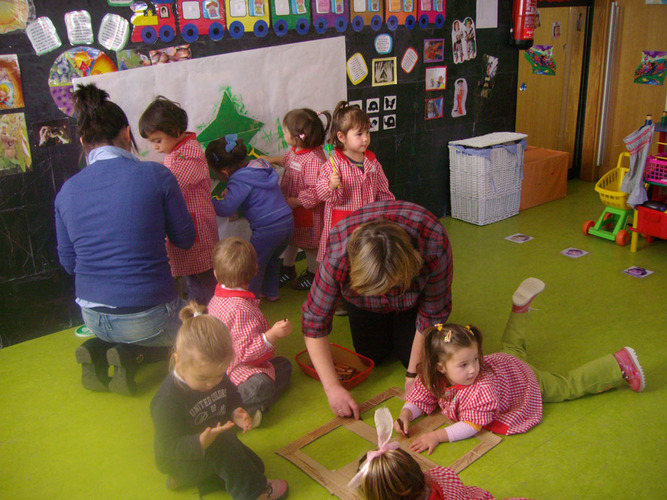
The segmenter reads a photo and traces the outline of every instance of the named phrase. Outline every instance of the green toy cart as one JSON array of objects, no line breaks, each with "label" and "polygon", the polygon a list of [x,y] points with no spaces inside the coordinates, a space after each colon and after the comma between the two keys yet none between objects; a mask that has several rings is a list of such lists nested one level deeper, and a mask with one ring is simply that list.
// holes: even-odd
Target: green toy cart
[{"label": "green toy cart", "polygon": [[626,203],[629,194],[620,191],[621,183],[629,168],[621,167],[624,157],[629,159],[629,153],[625,152],[619,155],[617,166],[605,174],[595,185],[595,189],[599,194],[602,202],[607,206],[597,221],[589,220],[585,222],[582,229],[585,235],[593,235],[613,241],[620,246],[626,245],[630,238],[630,234],[626,227],[632,220],[634,209]]}]

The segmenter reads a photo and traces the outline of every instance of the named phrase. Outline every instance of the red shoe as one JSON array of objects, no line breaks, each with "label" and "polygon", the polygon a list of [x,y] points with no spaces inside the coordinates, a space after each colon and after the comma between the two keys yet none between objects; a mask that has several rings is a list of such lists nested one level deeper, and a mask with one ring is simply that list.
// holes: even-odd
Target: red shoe
[{"label": "red shoe", "polygon": [[288,485],[286,481],[279,479],[269,480],[267,484],[266,492],[259,496],[256,500],[282,500],[288,497]]},{"label": "red shoe", "polygon": [[645,389],[645,378],[643,370],[639,363],[635,350],[629,347],[624,347],[624,348],[613,354],[618,363],[623,375],[623,377],[629,384],[632,391],[641,392]]}]

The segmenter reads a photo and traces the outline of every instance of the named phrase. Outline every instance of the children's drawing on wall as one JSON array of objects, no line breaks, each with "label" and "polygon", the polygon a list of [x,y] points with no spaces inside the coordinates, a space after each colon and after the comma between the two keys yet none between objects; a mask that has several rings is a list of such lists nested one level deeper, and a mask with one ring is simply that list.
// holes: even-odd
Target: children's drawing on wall
[{"label": "children's drawing on wall", "polygon": [[401,63],[401,67],[406,74],[409,74],[413,70],[415,66],[418,61],[418,53],[413,47],[409,47],[405,52],[402,58]]},{"label": "children's drawing on wall", "polygon": [[534,21],[535,28],[537,28],[541,27],[541,16],[540,11],[541,10],[537,9],[536,10]]},{"label": "children's drawing on wall", "polygon": [[535,45],[524,52],[524,56],[531,66],[533,74],[554,76],[556,71],[556,64],[553,55],[553,46],[545,45]]},{"label": "children's drawing on wall", "polygon": [[23,113],[0,114],[0,175],[8,175],[20,173],[24,173],[31,168],[32,161],[31,157],[25,118]]},{"label": "children's drawing on wall", "polygon": [[15,109],[25,107],[22,89],[21,78],[17,55],[0,55],[0,110],[7,109]]},{"label": "children's drawing on wall", "polygon": [[444,39],[425,39],[424,42],[424,63],[440,62],[444,61]]},{"label": "children's drawing on wall", "polygon": [[492,89],[494,85],[498,66],[498,58],[496,57],[484,54],[483,58],[484,62],[484,73],[481,80],[477,83],[480,90],[480,96],[484,99],[490,98]]},{"label": "children's drawing on wall", "polygon": [[361,53],[357,52],[352,56],[348,59],[346,66],[347,72],[348,77],[353,85],[356,85],[360,83],[367,77],[368,73],[368,68],[365,61],[364,57]]},{"label": "children's drawing on wall", "polygon": [[170,47],[159,49],[149,51],[149,54],[151,65],[171,63],[174,62],[178,62],[191,59],[190,45],[182,45],[180,46]]},{"label": "children's drawing on wall", "polygon": [[70,123],[68,119],[64,118],[63,119],[53,120],[45,122],[34,123],[32,126],[33,136],[36,138],[38,147],[44,147],[70,144],[72,140],[70,129]]},{"label": "children's drawing on wall", "polygon": [[560,21],[554,21],[552,24],[552,39],[556,39],[560,38],[561,34],[561,26]]},{"label": "children's drawing on wall", "polygon": [[373,65],[372,86],[379,86],[397,84],[396,63],[396,57],[389,58],[373,59]]},{"label": "children's drawing on wall", "polygon": [[642,51],[642,61],[635,71],[634,78],[634,83],[656,85],[663,85],[666,72],[667,52],[659,51]]},{"label": "children's drawing on wall", "polygon": [[441,118],[444,116],[443,108],[444,108],[444,97],[438,97],[440,98],[428,99],[426,100],[425,111],[425,119],[428,120],[432,119]]},{"label": "children's drawing on wall", "polygon": [[76,47],[62,53],[55,61],[50,71],[48,80],[51,96],[60,110],[69,116],[73,115],[73,104],[71,95],[72,89],[72,79],[76,77],[82,77],[117,71],[114,63],[103,51],[90,47]]},{"label": "children's drawing on wall", "polygon": [[474,22],[471,17],[466,17],[463,22],[464,26],[463,30],[464,30],[465,43],[464,48],[464,60],[470,60],[476,58],[476,34],[475,29]]},{"label": "children's drawing on wall", "polygon": [[425,86],[426,91],[442,90],[446,88],[447,66],[437,66],[433,67],[426,67]]},{"label": "children's drawing on wall", "polygon": [[216,0],[208,0],[203,3],[204,8],[203,13],[204,18],[213,19],[220,19],[221,16],[220,11],[220,3]]},{"label": "children's drawing on wall", "polygon": [[461,64],[464,60],[464,51],[463,47],[464,41],[464,34],[462,26],[460,20],[454,20],[452,27],[452,41],[453,59],[455,64]]},{"label": "children's drawing on wall", "polygon": [[35,9],[31,0],[14,0],[12,1],[2,1],[0,9],[0,34],[7,33],[18,30],[24,30],[29,22],[35,19]]},{"label": "children's drawing on wall", "polygon": [[451,116],[455,118],[467,115],[466,106],[467,95],[468,91],[467,82],[464,78],[460,78],[456,80],[454,87],[454,101]]}]

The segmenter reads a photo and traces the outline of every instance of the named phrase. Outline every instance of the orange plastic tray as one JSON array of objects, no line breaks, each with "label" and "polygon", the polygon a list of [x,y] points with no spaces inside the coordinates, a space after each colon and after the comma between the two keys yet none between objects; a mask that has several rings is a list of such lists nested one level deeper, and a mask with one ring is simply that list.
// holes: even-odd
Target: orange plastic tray
[{"label": "orange plastic tray", "polygon": [[[341,381],[342,386],[348,390],[358,385],[362,382],[367,379],[374,366],[374,362],[370,359],[353,351],[341,346],[337,344],[330,343],[333,361],[339,362],[357,369],[358,373],[351,378],[345,381]],[[298,353],[295,357],[296,362],[305,374],[314,378],[320,380],[307,351],[307,349]]]}]

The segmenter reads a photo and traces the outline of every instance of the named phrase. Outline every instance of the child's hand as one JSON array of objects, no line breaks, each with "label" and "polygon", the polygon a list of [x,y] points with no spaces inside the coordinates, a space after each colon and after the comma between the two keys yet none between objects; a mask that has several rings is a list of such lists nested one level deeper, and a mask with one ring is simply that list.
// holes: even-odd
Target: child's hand
[{"label": "child's hand", "polygon": [[240,407],[234,410],[232,414],[233,419],[235,424],[242,429],[243,434],[252,429],[252,420],[250,416],[246,410]]},{"label": "child's hand", "polygon": [[298,199],[297,197],[288,197],[286,200],[287,203],[290,208],[294,209],[300,206],[301,206],[301,204]]},{"label": "child's hand", "polygon": [[208,427],[200,434],[199,438],[202,450],[206,450],[215,440],[217,436],[226,430],[231,428],[235,425],[230,420],[223,425],[219,421],[215,428]]},{"label": "child's hand", "polygon": [[277,322],[265,333],[267,339],[271,344],[275,344],[278,339],[287,337],[292,331],[292,326],[290,321],[286,317],[285,319]]},{"label": "child's hand", "polygon": [[335,190],[341,186],[341,179],[340,175],[337,171],[333,171],[331,174],[329,182],[329,187],[331,190]]},{"label": "child's hand", "polygon": [[409,446],[411,450],[420,453],[428,449],[428,455],[430,455],[433,451],[441,442],[438,436],[436,431],[432,431],[424,434],[420,436],[412,442]]},{"label": "child's hand", "polygon": [[409,436],[409,423],[412,417],[412,415],[410,411],[406,409],[402,409],[400,413],[399,417],[394,423],[394,428],[396,432],[403,435],[407,437]]}]

